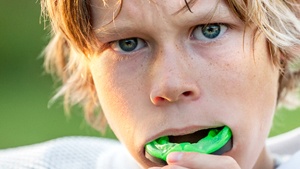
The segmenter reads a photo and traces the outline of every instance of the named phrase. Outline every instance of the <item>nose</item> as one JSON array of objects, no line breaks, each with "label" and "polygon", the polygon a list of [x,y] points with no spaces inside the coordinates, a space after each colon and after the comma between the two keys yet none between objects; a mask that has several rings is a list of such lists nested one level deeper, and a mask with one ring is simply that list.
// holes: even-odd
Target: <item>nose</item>
[{"label": "nose", "polygon": [[183,101],[190,101],[197,100],[200,96],[200,89],[197,78],[193,75],[197,74],[194,69],[193,71],[191,66],[193,62],[186,52],[180,51],[176,48],[174,48],[178,50],[166,50],[160,53],[156,58],[151,71],[153,80],[151,89],[150,96],[151,101],[154,105],[159,106],[169,103]]}]

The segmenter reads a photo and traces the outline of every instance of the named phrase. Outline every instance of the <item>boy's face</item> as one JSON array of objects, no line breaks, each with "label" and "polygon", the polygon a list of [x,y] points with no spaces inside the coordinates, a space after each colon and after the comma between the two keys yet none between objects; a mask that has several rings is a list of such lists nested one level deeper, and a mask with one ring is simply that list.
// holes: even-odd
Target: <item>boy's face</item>
[{"label": "boy's face", "polygon": [[144,147],[146,143],[163,136],[178,135],[186,135],[199,130],[227,125],[233,130],[233,148],[226,155],[232,156],[242,168],[252,168],[264,145],[264,140],[268,135],[276,105],[279,71],[271,63],[265,37],[258,32],[255,37],[255,27],[246,27],[230,10],[222,0],[215,9],[218,0],[206,0],[196,1],[192,8],[192,13],[186,9],[178,11],[185,6],[184,0],[160,0],[154,1],[124,0],[120,14],[110,23],[117,12],[113,6],[114,2],[104,7],[101,0],[92,0],[93,6],[93,26],[101,31],[97,35],[101,44],[105,44],[102,52],[91,59],[90,67],[101,106],[108,121],[115,134],[127,147],[131,153],[143,167],[147,167],[156,165],[145,158]]}]

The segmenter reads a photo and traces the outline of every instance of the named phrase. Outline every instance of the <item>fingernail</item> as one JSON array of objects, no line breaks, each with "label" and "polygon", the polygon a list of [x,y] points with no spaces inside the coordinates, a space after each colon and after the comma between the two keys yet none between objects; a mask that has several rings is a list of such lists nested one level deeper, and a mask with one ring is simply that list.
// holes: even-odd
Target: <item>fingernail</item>
[{"label": "fingernail", "polygon": [[173,152],[175,153],[170,153],[167,157],[168,164],[169,163],[174,163],[180,161],[183,155],[183,153],[177,152]]}]

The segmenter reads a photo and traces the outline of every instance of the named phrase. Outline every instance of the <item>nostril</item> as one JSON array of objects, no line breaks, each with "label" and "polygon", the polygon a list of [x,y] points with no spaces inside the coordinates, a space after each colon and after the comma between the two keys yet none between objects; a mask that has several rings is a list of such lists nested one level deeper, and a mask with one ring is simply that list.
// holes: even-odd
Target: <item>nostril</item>
[{"label": "nostril", "polygon": [[165,98],[161,97],[157,97],[153,100],[156,102],[160,102],[166,100]]},{"label": "nostril", "polygon": [[185,96],[189,96],[193,93],[191,91],[188,91],[181,93]]},{"label": "nostril", "polygon": [[153,104],[156,105],[160,106],[161,105],[167,103],[175,102],[182,99],[185,100],[194,100],[198,99],[198,92],[195,90],[176,90],[172,89],[171,92],[160,92],[158,95],[156,92],[152,92],[150,95],[150,99]]}]

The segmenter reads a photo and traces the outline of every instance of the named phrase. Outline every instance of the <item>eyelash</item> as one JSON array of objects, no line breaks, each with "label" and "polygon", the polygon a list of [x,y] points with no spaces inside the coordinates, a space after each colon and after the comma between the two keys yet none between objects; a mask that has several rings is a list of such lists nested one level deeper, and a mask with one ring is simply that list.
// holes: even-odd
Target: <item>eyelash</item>
[{"label": "eyelash", "polygon": [[[128,38],[114,41],[110,42],[109,41],[110,46],[114,51],[124,53],[128,53],[136,51],[145,47],[148,46],[146,41],[140,38],[134,37],[130,38]],[[126,45],[128,45],[130,49],[131,46],[129,45],[135,45],[133,51],[127,51],[121,47],[121,44]]]},{"label": "eyelash", "polygon": [[[208,24],[204,24],[198,25],[192,28],[189,34],[191,39],[196,41],[200,41],[202,44],[207,45],[215,43],[221,39],[228,30],[228,29],[232,28],[227,24],[223,23],[210,23]],[[109,42],[103,45],[103,49],[111,48],[113,51],[124,54],[130,54],[139,50],[143,48],[148,46],[147,42],[144,40],[140,38],[135,37],[131,37],[131,38],[122,39]],[[207,39],[203,40],[198,40],[194,33],[198,30],[199,28],[202,32],[204,28],[208,27],[210,26],[220,26],[220,29],[226,29],[224,30],[220,30],[220,32],[217,36],[210,39],[206,37],[203,37]],[[123,48],[119,46],[122,41],[126,43],[124,43],[126,46],[127,42],[133,42],[133,41],[137,42],[138,49],[135,48],[131,51],[126,51],[122,49]],[[203,31],[201,34],[203,35]]]},{"label": "eyelash", "polygon": [[[191,28],[190,37],[191,39],[197,41],[199,41],[204,44],[211,44],[215,43],[221,39],[221,38],[225,36],[225,33],[229,30],[227,29],[231,29],[231,28],[229,24],[221,23],[211,23],[207,24],[203,24],[195,26],[192,30]],[[206,39],[201,40],[197,39],[197,37],[193,34],[197,29],[201,29],[201,30],[202,32],[204,28],[208,27],[211,26],[218,26],[220,27],[220,31],[218,35],[217,33],[217,36],[212,38],[213,39],[210,39],[206,37],[203,37]],[[201,31],[202,34],[203,36],[203,31],[202,33]]]}]

